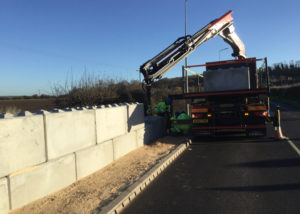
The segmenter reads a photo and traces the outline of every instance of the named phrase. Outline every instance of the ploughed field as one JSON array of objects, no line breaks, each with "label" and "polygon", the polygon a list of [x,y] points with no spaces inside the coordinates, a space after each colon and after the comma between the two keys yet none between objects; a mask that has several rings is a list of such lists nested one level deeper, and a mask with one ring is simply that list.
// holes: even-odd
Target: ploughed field
[{"label": "ploughed field", "polygon": [[54,108],[55,108],[55,100],[54,98],[50,98],[48,99],[16,99],[0,100],[0,113],[6,112],[14,114],[17,114],[18,112],[25,111],[35,112],[40,109],[46,110],[50,110]]}]

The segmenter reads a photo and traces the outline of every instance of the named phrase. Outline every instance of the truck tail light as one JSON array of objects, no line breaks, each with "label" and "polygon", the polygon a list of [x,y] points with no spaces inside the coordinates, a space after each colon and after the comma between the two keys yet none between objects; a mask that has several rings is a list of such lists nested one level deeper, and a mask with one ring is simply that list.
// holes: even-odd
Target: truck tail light
[{"label": "truck tail light", "polygon": [[204,113],[208,112],[208,108],[206,107],[204,107],[194,106],[191,111],[193,113]]},{"label": "truck tail light", "polygon": [[267,111],[257,111],[259,112],[254,112],[254,116],[258,116],[256,117],[262,116],[266,117],[267,115]]},{"label": "truck tail light", "polygon": [[191,118],[202,118],[202,114],[194,114],[194,112],[191,116],[193,117]]}]

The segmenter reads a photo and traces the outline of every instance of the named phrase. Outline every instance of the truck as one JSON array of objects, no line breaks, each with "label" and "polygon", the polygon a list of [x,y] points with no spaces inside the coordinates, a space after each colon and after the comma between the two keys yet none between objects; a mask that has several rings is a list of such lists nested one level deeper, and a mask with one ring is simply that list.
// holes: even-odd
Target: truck
[{"label": "truck", "polygon": [[[147,61],[140,67],[140,71],[143,75],[147,90],[147,105],[151,110],[151,85],[155,80],[160,78],[174,66],[194,51],[199,46],[206,41],[218,35],[222,37],[226,43],[230,45],[233,51],[232,55],[235,59],[231,60],[212,62],[208,62],[203,65],[195,65],[183,66],[184,71],[196,67],[205,67],[203,74],[203,81],[204,91],[189,93],[185,90],[182,94],[170,96],[171,104],[171,108],[170,116],[174,115],[174,100],[184,100],[187,104],[187,110],[191,119],[178,121],[173,119],[172,123],[190,124],[192,135],[215,135],[219,133],[225,133],[242,132],[249,136],[264,136],[266,133],[266,124],[270,115],[270,98],[269,79],[267,58],[262,59],[258,59],[254,57],[248,59],[245,53],[245,47],[243,43],[235,32],[233,24],[232,11],[229,11],[219,18],[214,20],[193,35],[181,37],[153,58]],[[257,61],[262,61],[262,65],[257,69]]]}]

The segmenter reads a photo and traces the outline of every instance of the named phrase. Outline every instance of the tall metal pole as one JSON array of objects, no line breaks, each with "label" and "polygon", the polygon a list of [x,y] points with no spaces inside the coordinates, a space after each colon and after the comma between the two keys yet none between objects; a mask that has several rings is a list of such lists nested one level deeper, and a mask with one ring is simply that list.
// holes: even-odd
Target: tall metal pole
[{"label": "tall metal pole", "polygon": [[[185,39],[187,36],[187,0],[185,0]],[[189,81],[188,76],[188,72],[186,69],[186,93],[189,93]],[[189,109],[189,105],[187,102],[186,107],[186,112],[189,116],[190,114]],[[185,67],[187,67],[187,57],[185,57]]]},{"label": "tall metal pole", "polygon": [[182,66],[182,92],[184,95],[185,91],[185,73],[184,66]]},{"label": "tall metal pole", "polygon": [[[187,35],[187,0],[185,0],[185,38]],[[186,88],[185,92],[188,93],[189,91],[188,76],[188,71],[185,71],[186,77]],[[185,57],[185,68],[187,65],[187,57]]]},{"label": "tall metal pole", "polygon": [[268,64],[267,57],[264,58],[265,62],[266,76],[267,81],[268,97],[268,116],[270,116],[270,84],[269,73]]},{"label": "tall metal pole", "polygon": [[[187,0],[185,0],[185,38],[187,35]],[[185,57],[185,66],[187,66],[187,57]]]}]

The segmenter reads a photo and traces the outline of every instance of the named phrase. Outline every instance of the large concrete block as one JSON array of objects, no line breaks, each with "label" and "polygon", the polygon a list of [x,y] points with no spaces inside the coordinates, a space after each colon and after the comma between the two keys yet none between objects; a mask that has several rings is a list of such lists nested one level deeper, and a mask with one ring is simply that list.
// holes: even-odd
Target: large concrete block
[{"label": "large concrete block", "polygon": [[110,140],[83,150],[76,152],[76,161],[77,173],[78,179],[79,179],[92,173],[102,168],[113,161],[113,145],[112,140]]},{"label": "large concrete block", "polygon": [[11,173],[27,167],[41,163],[45,161],[45,147],[44,130],[43,115],[38,115],[34,116],[32,115],[30,116],[18,117],[14,117],[6,119],[0,119],[0,177],[6,176]]},{"label": "large concrete block", "polygon": [[75,157],[74,153],[69,155],[31,168],[30,168],[25,171],[24,170],[10,175],[9,177],[10,181],[11,199],[12,209],[20,207],[32,201],[47,195],[71,184],[76,181]]},{"label": "large concrete block", "polygon": [[76,151],[96,144],[95,118],[95,114],[94,110],[74,110],[69,112],[49,113],[45,114],[46,129],[47,143],[47,151],[49,159],[53,159]]},{"label": "large concrete block", "polygon": [[142,103],[138,104],[131,104],[127,105],[127,120],[128,132],[136,130],[141,128],[144,127],[144,107]]},{"label": "large concrete block", "polygon": [[127,132],[127,109],[126,105],[122,105],[124,106],[110,107],[104,107],[97,109],[96,110],[96,114],[97,136],[97,142],[100,143],[109,140],[118,136],[123,135]]},{"label": "large concrete block", "polygon": [[153,117],[147,116],[149,117],[145,117],[145,131],[144,140],[144,144],[148,144],[161,137],[164,135],[164,118],[162,117]]},{"label": "large concrete block", "polygon": [[6,177],[4,178],[0,178],[0,214],[7,214],[9,210],[9,199],[8,186],[8,182]]},{"label": "large concrete block", "polygon": [[137,147],[140,147],[146,144],[145,139],[145,128],[141,128],[141,129],[136,130],[137,143]]},{"label": "large concrete block", "polygon": [[136,132],[131,132],[119,137],[113,139],[114,157],[115,160],[132,151],[137,148],[136,136]]},{"label": "large concrete block", "polygon": [[219,91],[240,90],[246,90],[250,89],[250,73],[249,68],[244,66],[244,67],[225,69],[210,70],[206,71],[203,73],[204,79],[204,90],[207,92]]}]

